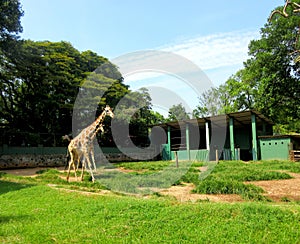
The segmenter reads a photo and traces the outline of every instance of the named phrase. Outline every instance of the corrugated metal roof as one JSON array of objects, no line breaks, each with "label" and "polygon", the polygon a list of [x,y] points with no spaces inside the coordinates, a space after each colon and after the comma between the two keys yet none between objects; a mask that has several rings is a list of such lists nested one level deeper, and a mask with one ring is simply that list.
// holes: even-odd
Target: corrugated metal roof
[{"label": "corrugated metal roof", "polygon": [[192,119],[180,121],[173,121],[155,125],[155,126],[159,126],[163,128],[167,128],[169,126],[174,128],[178,128],[184,126],[186,125],[184,124],[189,124],[201,127],[205,127],[205,122],[210,121],[211,123],[218,124],[221,126],[226,124],[226,126],[228,125],[230,117],[234,119],[235,127],[251,125],[251,114],[255,114],[256,116],[256,124],[259,125],[264,123],[267,125],[274,125],[274,123],[269,119],[259,112],[255,110],[248,110],[246,111],[245,111],[230,113],[222,115],[213,116],[205,117],[197,119]]},{"label": "corrugated metal roof", "polygon": [[298,135],[293,135],[294,134],[290,135],[277,135],[261,136],[257,137],[260,139],[273,139],[288,138],[293,138],[300,139],[300,135],[296,134]]}]

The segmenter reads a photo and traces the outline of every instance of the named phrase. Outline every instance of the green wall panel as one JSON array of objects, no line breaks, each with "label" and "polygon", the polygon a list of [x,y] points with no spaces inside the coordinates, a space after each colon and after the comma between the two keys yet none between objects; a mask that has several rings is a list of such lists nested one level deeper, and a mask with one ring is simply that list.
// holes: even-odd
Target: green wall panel
[{"label": "green wall panel", "polygon": [[262,160],[275,159],[279,159],[288,160],[289,158],[289,146],[291,141],[290,138],[261,138],[260,140],[259,138],[259,143],[261,151],[261,158]]}]

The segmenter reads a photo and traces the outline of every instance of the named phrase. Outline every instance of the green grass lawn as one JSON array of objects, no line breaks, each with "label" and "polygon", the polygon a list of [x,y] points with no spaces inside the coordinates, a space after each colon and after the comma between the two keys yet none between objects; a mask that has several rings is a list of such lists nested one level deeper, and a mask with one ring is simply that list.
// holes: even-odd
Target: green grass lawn
[{"label": "green grass lawn", "polygon": [[[300,173],[300,163],[285,161],[274,161],[263,161],[246,163],[242,161],[220,161],[217,165],[215,162],[201,163],[194,163],[185,168],[184,165],[188,162],[180,162],[180,164],[182,171],[178,171],[179,179],[171,183],[176,185],[183,183],[181,182],[192,183],[195,185],[194,193],[211,194],[239,194],[243,198],[247,200],[253,200],[268,201],[270,200],[262,195],[263,189],[252,184],[243,183],[249,181],[270,180],[291,179],[292,177],[288,172]],[[132,177],[130,180],[138,185],[143,185],[158,183],[162,186],[165,186],[160,182],[166,179],[162,177],[152,177],[156,171],[162,170],[168,167],[169,171],[165,172],[164,176],[175,174],[176,168],[174,162],[152,162],[146,163],[137,162],[133,163],[121,163],[116,166],[135,171],[130,174],[135,174],[141,177]],[[207,169],[207,172],[201,172],[200,167],[204,165]],[[129,177],[128,175],[120,174],[119,182],[121,182],[123,177]]]},{"label": "green grass lawn", "polygon": [[[35,179],[22,177],[18,177],[0,173],[0,243],[163,243],[297,243],[300,239],[300,206],[297,202],[283,203],[276,203],[254,199],[241,203],[224,203],[200,202],[194,203],[179,203],[172,199],[154,194],[136,197],[120,194],[81,194],[87,191],[98,193],[105,188],[100,183],[92,184],[87,174],[83,183],[76,182],[68,183],[59,177],[60,173],[54,170],[45,170]],[[226,182],[237,182],[241,184],[246,178],[252,181],[251,173],[255,174],[257,180],[262,177],[270,179],[288,177],[284,171],[282,175],[263,173],[284,170],[291,172],[299,172],[299,164],[288,162],[268,162],[252,163],[246,164],[242,162],[221,162],[207,178],[201,181],[195,175],[199,175],[199,167],[203,164],[194,164],[177,184],[186,181],[194,182],[196,189],[200,189],[201,183],[210,184],[217,179],[226,185]],[[142,174],[150,174],[143,163],[138,166],[133,163],[126,166],[134,168]],[[167,166],[162,164],[156,168],[148,170],[154,173]],[[234,175],[231,170],[242,169]],[[221,183],[216,189],[224,187]]]}]

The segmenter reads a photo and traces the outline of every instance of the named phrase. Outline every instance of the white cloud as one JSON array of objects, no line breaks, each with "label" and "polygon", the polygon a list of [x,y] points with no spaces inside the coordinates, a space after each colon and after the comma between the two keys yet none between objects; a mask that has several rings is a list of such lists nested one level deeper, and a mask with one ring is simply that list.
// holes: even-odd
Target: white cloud
[{"label": "white cloud", "polygon": [[[157,50],[165,51],[177,54],[191,61],[206,73],[214,85],[219,85],[224,82],[233,74],[241,68],[243,63],[248,57],[248,46],[251,40],[258,38],[259,33],[255,31],[238,31],[234,32],[222,33],[193,38],[175,43],[168,44],[162,47],[158,47]],[[178,95],[185,103],[190,108],[195,108],[198,103],[199,91],[201,90],[196,91],[188,84],[169,74],[157,72],[149,70],[144,70],[144,71],[129,75],[125,77],[125,83],[129,85],[131,89],[135,90],[141,87],[149,87],[153,86],[161,88],[161,90],[166,89],[171,91]],[[163,63],[169,62],[179,70],[181,69],[180,64],[171,62],[167,60],[163,60]],[[163,99],[170,99],[164,95],[161,95]],[[162,104],[154,102],[153,104],[158,106]],[[201,82],[201,77],[198,81]],[[162,62],[161,60],[157,62]]]},{"label": "white cloud", "polygon": [[258,37],[258,31],[234,31],[236,32],[231,32],[215,34],[206,36],[202,36],[183,41],[179,43],[170,44],[160,48],[161,50],[173,52],[186,58],[192,61],[200,67],[201,69],[206,70],[241,64],[247,59],[248,45],[250,41]]},{"label": "white cloud", "polygon": [[[180,55],[196,64],[200,68],[208,74],[214,84],[218,85],[224,82],[233,74],[242,67],[243,62],[248,58],[248,46],[250,41],[259,37],[259,33],[256,31],[251,31],[237,31],[201,36],[179,41],[181,42],[172,43],[156,48],[159,50],[170,52]],[[138,74],[132,74],[124,79],[129,83],[139,80],[154,78],[163,75],[156,72],[148,72],[146,71]]]}]

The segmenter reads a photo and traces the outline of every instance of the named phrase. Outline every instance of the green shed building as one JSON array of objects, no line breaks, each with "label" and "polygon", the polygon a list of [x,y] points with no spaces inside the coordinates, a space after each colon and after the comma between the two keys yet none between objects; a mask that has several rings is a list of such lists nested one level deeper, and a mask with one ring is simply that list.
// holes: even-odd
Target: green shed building
[{"label": "green shed building", "polygon": [[300,159],[299,155],[300,151],[300,135],[276,135],[274,136],[263,136],[259,137],[259,143],[261,155],[261,159],[266,160],[271,159],[290,160],[295,161],[299,161]]},{"label": "green shed building", "polygon": [[259,144],[258,139],[259,136],[271,136],[273,133],[272,128],[273,124],[270,120],[260,113],[254,110],[239,112],[188,120],[170,122],[162,124],[156,125],[164,129],[167,134],[167,143],[162,145],[163,149],[162,154],[163,159],[174,159],[176,152],[180,160],[196,160],[203,161],[220,159],[229,160],[241,159],[246,161],[251,160],[256,160],[260,158]]}]

